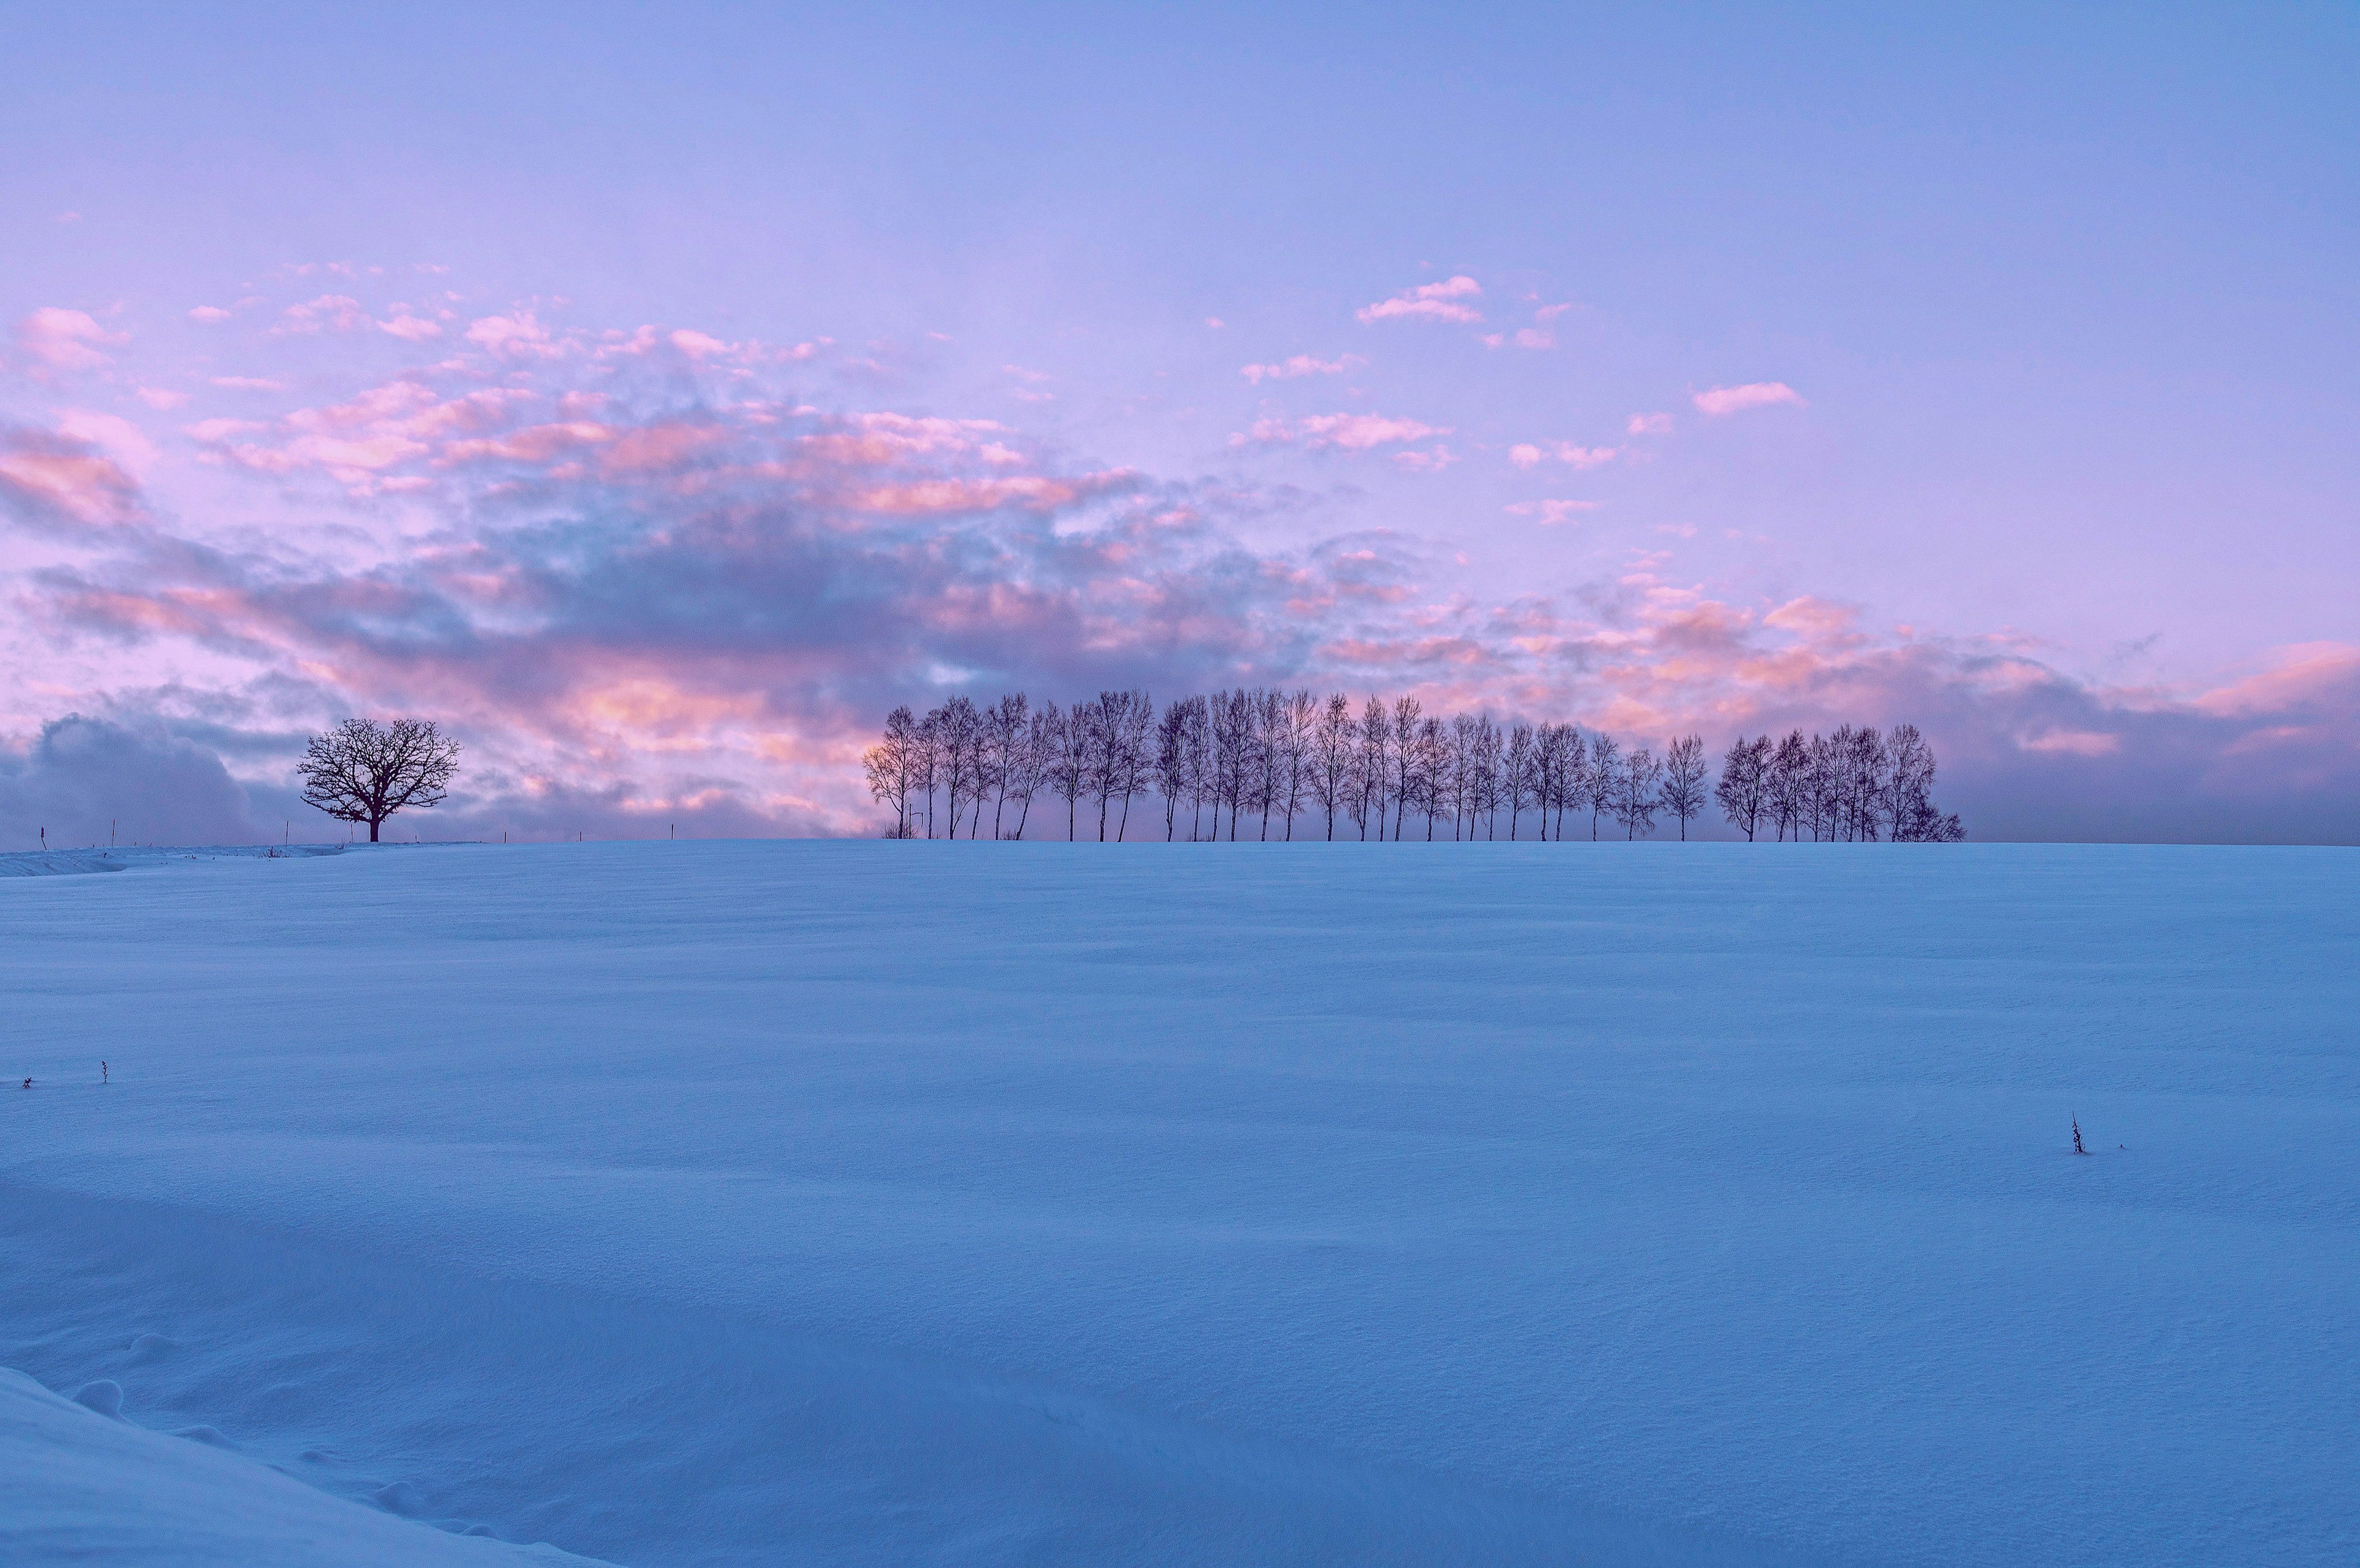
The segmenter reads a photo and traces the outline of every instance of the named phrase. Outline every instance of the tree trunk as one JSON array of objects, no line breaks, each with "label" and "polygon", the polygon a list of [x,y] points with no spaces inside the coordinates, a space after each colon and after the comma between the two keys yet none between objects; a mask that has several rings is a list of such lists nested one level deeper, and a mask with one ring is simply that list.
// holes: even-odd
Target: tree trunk
[{"label": "tree trunk", "polygon": [[379,820],[373,818],[370,822],[370,842],[374,844],[379,842]]}]

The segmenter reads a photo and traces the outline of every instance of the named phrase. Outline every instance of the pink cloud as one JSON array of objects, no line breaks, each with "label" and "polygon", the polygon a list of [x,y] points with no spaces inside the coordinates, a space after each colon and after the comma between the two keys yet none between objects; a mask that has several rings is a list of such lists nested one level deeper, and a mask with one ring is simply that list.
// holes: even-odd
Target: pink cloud
[{"label": "pink cloud", "polygon": [[264,472],[283,472],[295,466],[313,465],[347,483],[422,454],[428,450],[423,444],[394,433],[356,437],[305,435],[278,449],[235,448],[232,454],[240,462]]},{"label": "pink cloud", "polygon": [[1288,379],[1312,376],[1335,376],[1366,365],[1367,361],[1360,356],[1347,354],[1333,360],[1321,360],[1308,354],[1298,354],[1275,363],[1249,365],[1240,367],[1240,374],[1251,383],[1259,384],[1264,380]]},{"label": "pink cloud", "polygon": [[103,450],[126,465],[135,475],[142,473],[156,456],[156,448],[145,431],[132,421],[114,414],[86,409],[65,409],[59,416],[57,429],[62,435]]},{"label": "pink cloud", "polygon": [[443,329],[437,321],[399,310],[394,316],[376,322],[379,331],[408,342],[420,342],[442,336]]},{"label": "pink cloud", "polygon": [[66,433],[0,427],[0,504],[25,522],[53,525],[62,522],[93,526],[129,523],[140,517],[139,485],[126,468],[90,441]]},{"label": "pink cloud", "polygon": [[[938,697],[945,670],[984,670],[1061,701],[1111,670],[1178,691],[1243,679],[1417,691],[1430,704],[1577,718],[1649,740],[1669,734],[1914,719],[1979,795],[1945,803],[2005,800],[2008,777],[2186,780],[2190,801],[2232,800],[2210,821],[2247,822],[2254,779],[2350,779],[2360,702],[2360,650],[2332,643],[2290,650],[2267,672],[2196,695],[2114,692],[2069,681],[2014,644],[1865,628],[1856,608],[1808,595],[1773,604],[1673,579],[1670,558],[1649,554],[1597,578],[1498,598],[1472,591],[1446,548],[1375,529],[1295,548],[1251,542],[1278,488],[1087,471],[998,422],[897,410],[820,411],[807,376],[745,388],[735,377],[782,357],[694,351],[650,328],[647,366],[589,355],[535,368],[530,385],[486,385],[482,356],[346,389],[279,419],[199,419],[184,426],[217,466],[205,489],[144,506],[129,421],[0,437],[0,504],[71,561],[18,580],[25,646],[100,648],[127,683],[168,669],[213,713],[245,710],[250,749],[350,707],[427,707],[469,735],[474,811],[585,812],[600,790],[622,817],[677,800],[747,832],[873,828],[855,760],[867,729],[891,702]],[[1452,462],[1444,430],[1410,418],[1342,412],[1259,421],[1246,440],[1381,456],[1412,473]],[[369,506],[301,490],[284,529],[253,530],[291,474],[332,476]],[[1570,528],[1599,504],[1558,496],[1513,503],[1508,517]],[[1524,442],[1533,467],[1611,462],[1616,448]],[[545,344],[639,343],[532,324]],[[243,483],[253,506],[215,494]]]},{"label": "pink cloud", "polygon": [[[806,453],[834,464],[882,466],[923,455],[963,453],[977,449],[978,439],[1007,433],[1005,426],[991,420],[907,416],[887,411],[858,413],[845,417],[838,428],[798,438],[798,444]],[[1004,457],[992,457],[989,461],[1005,462]]]},{"label": "pink cloud", "polygon": [[1084,493],[1082,485],[1044,476],[1025,475],[977,480],[945,478],[875,487],[859,493],[854,502],[863,511],[904,517],[982,512],[1011,506],[1045,514],[1071,504]]},{"label": "pink cloud", "polygon": [[1748,409],[1783,404],[1802,405],[1805,400],[1783,381],[1716,387],[1694,395],[1690,400],[1699,410],[1710,416],[1720,417]]},{"label": "pink cloud", "polygon": [[228,309],[207,305],[191,309],[187,313],[189,320],[206,324],[216,323],[229,319],[232,313]]},{"label": "pink cloud", "polygon": [[1857,636],[1858,613],[1853,607],[1805,594],[1786,601],[1769,610],[1763,617],[1765,625],[1821,640],[1832,638],[1852,639]]},{"label": "pink cloud", "polygon": [[1410,450],[1394,453],[1393,460],[1397,466],[1407,472],[1419,473],[1437,473],[1456,463],[1459,459],[1445,446],[1437,445],[1428,451]]},{"label": "pink cloud", "polygon": [[1521,469],[1528,469],[1548,461],[1559,462],[1579,470],[1601,466],[1614,460],[1620,449],[1610,447],[1587,447],[1569,442],[1519,443],[1508,449],[1511,463]]},{"label": "pink cloud", "polygon": [[529,427],[497,437],[454,440],[444,443],[435,456],[438,462],[448,463],[491,460],[528,463],[550,463],[567,453],[612,441],[616,433],[609,428],[593,421],[574,420]]},{"label": "pink cloud", "polygon": [[2360,682],[2360,647],[2338,642],[2321,641],[2302,644],[2282,650],[2279,662],[2271,670],[2202,694],[2193,704],[2202,712],[2220,717],[2245,717],[2286,712],[2317,700],[2321,695]]},{"label": "pink cloud", "polygon": [[279,323],[273,331],[280,334],[311,334],[331,327],[339,331],[350,331],[369,324],[369,317],[356,299],[343,295],[322,295],[311,300],[290,306],[282,312]]},{"label": "pink cloud", "polygon": [[1533,518],[1543,526],[1561,525],[1576,521],[1579,515],[1597,509],[1601,504],[1594,501],[1556,498],[1510,504],[1505,509],[1509,514]]},{"label": "pink cloud", "polygon": [[203,443],[217,443],[236,436],[264,430],[267,427],[255,421],[232,418],[213,418],[194,422],[183,428],[185,433]]},{"label": "pink cloud", "polygon": [[563,352],[546,327],[538,321],[533,311],[525,309],[506,314],[487,316],[473,321],[464,335],[466,339],[497,354],[508,357],[550,357]]},{"label": "pink cloud", "polygon": [[127,343],[128,333],[110,332],[85,311],[49,306],[33,310],[19,321],[15,332],[19,349],[38,365],[54,372],[96,369],[112,362],[101,348]]},{"label": "pink cloud", "polygon": [[611,474],[654,474],[675,469],[699,452],[726,439],[727,432],[716,427],[674,420],[646,426],[621,433],[601,456],[602,471]]},{"label": "pink cloud", "polygon": [[2114,755],[2121,750],[2121,736],[2114,734],[2090,731],[2050,728],[2035,735],[2019,736],[2016,744],[2027,752],[2071,756],[2094,758]]},{"label": "pink cloud", "polygon": [[216,387],[230,390],[257,391],[283,391],[283,383],[267,378],[231,376],[213,377],[210,384]]},{"label": "pink cloud", "polygon": [[145,386],[136,388],[136,396],[149,408],[161,411],[167,411],[182,406],[189,401],[189,394],[176,390]]},{"label": "pink cloud", "polygon": [[1626,433],[1634,436],[1669,434],[1673,428],[1673,418],[1668,413],[1654,412],[1631,414],[1626,425]]},{"label": "pink cloud", "polygon": [[669,341],[673,346],[693,359],[703,359],[732,353],[732,345],[701,332],[689,329],[676,329],[669,334]]},{"label": "pink cloud", "polygon": [[1333,449],[1360,452],[1378,446],[1413,441],[1451,433],[1449,428],[1430,426],[1415,419],[1369,413],[1338,413],[1309,416],[1293,423],[1275,418],[1258,419],[1249,433],[1230,437],[1233,447],[1251,441],[1267,444],[1299,443],[1310,450]]},{"label": "pink cloud", "polygon": [[1002,366],[1002,373],[1023,385],[1011,389],[1012,395],[1019,400],[1030,403],[1044,403],[1055,400],[1055,394],[1039,389],[1054,379],[1050,375],[1018,365],[1011,364]]},{"label": "pink cloud", "polygon": [[1439,282],[1417,286],[1381,301],[1360,308],[1355,314],[1365,324],[1391,319],[1435,321],[1458,323],[1478,323],[1483,319],[1480,311],[1461,301],[1481,296],[1481,286],[1470,277],[1459,275]]},{"label": "pink cloud", "polygon": [[1298,423],[1305,444],[1311,448],[1333,447],[1354,452],[1365,451],[1379,445],[1418,441],[1436,435],[1451,433],[1447,427],[1434,427],[1411,419],[1354,413],[1337,413],[1306,417]]}]

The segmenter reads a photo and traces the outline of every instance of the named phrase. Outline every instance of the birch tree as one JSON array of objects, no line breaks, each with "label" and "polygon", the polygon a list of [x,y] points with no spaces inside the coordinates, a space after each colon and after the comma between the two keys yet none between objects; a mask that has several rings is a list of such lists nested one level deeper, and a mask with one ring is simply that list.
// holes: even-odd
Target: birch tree
[{"label": "birch tree", "polygon": [[1674,741],[1666,751],[1661,794],[1662,807],[1675,816],[1679,824],[1679,838],[1684,842],[1689,819],[1700,813],[1708,800],[1707,782],[1710,773],[1701,738],[1692,735]]},{"label": "birch tree", "polygon": [[1165,802],[1167,843],[1176,838],[1176,811],[1188,785],[1187,751],[1187,718],[1190,702],[1185,700],[1167,704],[1156,724],[1153,771],[1157,790]]},{"label": "birch tree", "polygon": [[1325,816],[1327,841],[1333,841],[1338,812],[1345,807],[1351,784],[1353,752],[1353,736],[1350,704],[1348,697],[1341,692],[1331,694],[1320,713],[1314,738],[1313,790]]},{"label": "birch tree", "polygon": [[1535,735],[1532,724],[1518,721],[1512,725],[1507,737],[1502,792],[1509,806],[1512,843],[1517,838],[1519,820],[1524,808],[1530,803],[1535,781]]},{"label": "birch tree", "polygon": [[910,798],[917,779],[917,721],[907,704],[897,706],[888,717],[881,741],[863,752],[863,767],[872,798],[880,803],[891,802],[896,810],[895,827],[891,836],[899,840],[911,837]]},{"label": "birch tree", "polygon": [[1662,807],[1660,789],[1665,766],[1645,747],[1633,748],[1622,764],[1612,811],[1616,820],[1626,827],[1626,839],[1634,840],[1641,831],[1653,833],[1655,811]]},{"label": "birch tree", "polygon": [[1390,716],[1382,700],[1372,694],[1368,698],[1361,715],[1360,772],[1363,809],[1356,820],[1360,823],[1363,840],[1367,839],[1369,823],[1373,821],[1377,839],[1383,839],[1391,777],[1392,731]]},{"label": "birch tree", "polygon": [[1619,744],[1611,736],[1601,732],[1593,735],[1587,779],[1586,802],[1590,811],[1593,843],[1598,840],[1600,818],[1613,808],[1622,783],[1622,766]]},{"label": "birch tree", "polygon": [[1728,747],[1713,795],[1725,819],[1743,833],[1748,842],[1754,842],[1766,805],[1768,770],[1773,743],[1766,735],[1751,741],[1741,735]]},{"label": "birch tree", "polygon": [[1285,766],[1284,802],[1286,841],[1291,842],[1294,823],[1301,809],[1307,782],[1311,776],[1314,739],[1320,719],[1320,708],[1310,691],[1302,689],[1286,697],[1284,714]]},{"label": "birch tree", "polygon": [[1043,711],[1036,711],[1029,716],[1021,740],[1011,757],[1007,796],[1019,809],[1012,839],[1023,839],[1032,799],[1046,779],[1052,761],[1057,752],[1062,724],[1054,701]]}]

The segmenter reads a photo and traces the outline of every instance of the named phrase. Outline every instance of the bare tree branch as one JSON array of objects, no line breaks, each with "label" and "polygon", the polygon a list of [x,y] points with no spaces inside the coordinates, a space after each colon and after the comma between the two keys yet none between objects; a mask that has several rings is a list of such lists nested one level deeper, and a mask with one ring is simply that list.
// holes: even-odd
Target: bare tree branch
[{"label": "bare tree branch", "polygon": [[441,735],[433,722],[399,718],[385,724],[350,717],[328,733],[311,737],[298,772],[303,782],[302,800],[338,820],[368,824],[371,842],[379,842],[381,823],[402,809],[428,809],[446,800],[448,784],[455,775],[459,745]]}]

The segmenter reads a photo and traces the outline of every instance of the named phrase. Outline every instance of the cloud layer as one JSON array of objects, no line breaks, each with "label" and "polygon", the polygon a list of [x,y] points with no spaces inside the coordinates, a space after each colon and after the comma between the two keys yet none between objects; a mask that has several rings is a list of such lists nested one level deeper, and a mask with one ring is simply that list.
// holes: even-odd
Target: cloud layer
[{"label": "cloud layer", "polygon": [[[1234,681],[1417,691],[1430,705],[1577,719],[1640,738],[1914,719],[1943,751],[1947,798],[1983,835],[2353,839],[2360,763],[2360,649],[2327,643],[2284,650],[2257,675],[2204,691],[2100,688],[2065,677],[2020,639],[1872,629],[1854,607],[1808,594],[1758,604],[1678,576],[1669,557],[1642,555],[1608,575],[1498,596],[1471,589],[1447,539],[1351,526],[1347,489],[1335,531],[1273,544],[1262,521],[1305,505],[1297,480],[1161,475],[1083,460],[1006,419],[878,405],[856,392],[875,360],[820,340],[778,346],[681,328],[590,329],[532,303],[472,315],[314,289],[195,328],[315,357],[233,362],[158,387],[120,367],[128,334],[78,310],[37,311],[14,339],[46,410],[0,426],[0,514],[18,542],[5,624],[13,748],[0,753],[0,839],[17,847],[41,826],[83,841],[128,817],[137,839],[254,837],[291,814],[290,765],[303,733],[352,712],[434,714],[468,746],[463,791],[436,821],[444,833],[869,832],[856,756],[891,704],[1018,688],[1061,699],[1127,684],[1165,694]],[[1239,456],[1427,476],[1459,461],[1430,419],[1352,408],[1261,416],[1229,441]],[[1459,275],[1362,309],[1362,320],[1471,320],[1481,285]],[[1623,449],[1558,441],[1489,442],[1496,473],[1602,469]],[[1510,500],[1501,528],[1587,529],[1594,500]],[[1802,400],[1782,382],[1694,393],[1706,418]],[[1250,384],[1323,379],[1357,363],[1295,357],[1247,365]],[[1631,436],[1670,437],[1668,416],[1639,414]]]},{"label": "cloud layer", "polygon": [[1357,318],[1365,324],[1393,320],[1434,321],[1464,324],[1479,323],[1485,318],[1470,301],[1483,295],[1482,288],[1474,278],[1459,274],[1441,281],[1417,286],[1358,310]]}]

